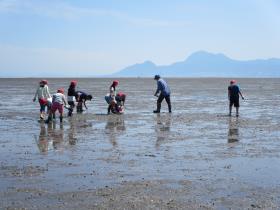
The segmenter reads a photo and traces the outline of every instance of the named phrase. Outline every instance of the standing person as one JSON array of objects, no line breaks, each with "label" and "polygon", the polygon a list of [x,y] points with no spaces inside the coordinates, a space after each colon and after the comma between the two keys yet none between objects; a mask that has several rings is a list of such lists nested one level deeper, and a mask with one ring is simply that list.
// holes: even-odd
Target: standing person
[{"label": "standing person", "polygon": [[[163,100],[164,99],[165,99],[168,105],[169,113],[171,113],[172,112],[171,107],[170,95],[171,93],[170,89],[168,85],[160,76],[161,75],[155,75],[154,80],[158,81],[157,82],[157,89],[154,95],[158,97],[158,98],[157,103],[157,109],[153,111],[155,112],[153,113],[160,113],[161,108],[161,104]],[[158,94],[160,91],[160,95],[158,96]]]},{"label": "standing person", "polygon": [[40,119],[44,119],[45,115],[45,109],[48,103],[47,99],[51,98],[51,97],[48,86],[48,81],[46,80],[41,80],[39,83],[39,87],[37,89],[34,97],[33,100],[35,103],[37,96],[40,106]]},{"label": "standing person", "polygon": [[92,95],[90,95],[86,93],[81,91],[77,91],[76,94],[76,101],[78,102],[77,107],[77,113],[80,112],[80,113],[84,111],[83,108],[83,104],[87,110],[88,109],[86,105],[86,101],[88,100],[92,100]]},{"label": "standing person", "polygon": [[231,80],[230,82],[230,86],[228,86],[228,91],[229,107],[229,116],[231,116],[232,112],[232,105],[233,107],[233,104],[236,109],[236,115],[238,118],[239,114],[239,106],[240,108],[239,99],[239,95],[241,96],[244,101],[244,98],[241,92],[239,87],[237,86],[236,81],[237,80]]},{"label": "standing person", "polygon": [[64,94],[64,89],[62,88],[60,88],[56,91],[58,92],[54,94],[52,98],[51,112],[49,114],[48,119],[44,122],[48,123],[52,121],[53,116],[54,116],[56,111],[58,110],[60,114],[60,122],[62,122],[63,118],[63,106],[66,105],[67,105],[66,98]]},{"label": "standing person", "polygon": [[106,96],[105,97],[106,102],[110,105],[108,105],[107,113],[110,114],[110,111],[113,110],[114,110],[114,106],[115,106],[117,102],[116,101],[116,87],[118,86],[119,82],[118,80],[114,80],[109,89],[109,94]]},{"label": "standing person", "polygon": [[70,85],[68,89],[67,97],[68,103],[70,106],[69,110],[68,111],[68,116],[72,116],[72,113],[75,106],[75,101],[76,101],[75,97],[76,95],[76,91],[75,89],[77,85],[77,81],[76,80],[72,80],[70,83]]}]

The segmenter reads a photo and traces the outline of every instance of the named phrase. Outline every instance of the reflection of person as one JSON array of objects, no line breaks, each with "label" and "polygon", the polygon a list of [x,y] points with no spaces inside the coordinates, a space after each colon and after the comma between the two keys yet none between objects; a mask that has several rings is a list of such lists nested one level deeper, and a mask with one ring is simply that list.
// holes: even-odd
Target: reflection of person
[{"label": "reflection of person", "polygon": [[72,118],[74,119],[69,119],[69,124],[70,126],[68,130],[68,140],[70,145],[76,145],[77,138],[75,137],[76,131],[75,121],[74,120],[76,119]]},{"label": "reflection of person", "polygon": [[238,123],[238,119],[234,120],[231,117],[229,120],[228,138],[228,143],[233,143],[239,141],[239,132]]},{"label": "reflection of person", "polygon": [[64,131],[63,124],[60,124],[59,130],[56,129],[56,125],[55,123],[53,124],[48,124],[48,136],[49,136],[53,146],[53,149],[59,149],[59,147],[64,140]]},{"label": "reflection of person", "polygon": [[158,147],[163,141],[168,140],[170,132],[171,124],[171,117],[170,115],[165,117],[163,116],[157,115],[157,117],[156,121],[157,125],[155,126],[155,130],[157,135],[157,139],[156,146]]},{"label": "reflection of person", "polygon": [[118,116],[116,117],[109,117],[106,125],[105,128],[109,133],[109,137],[110,141],[111,142],[113,146],[117,146],[116,136],[126,129],[125,126],[124,118],[122,116]]},{"label": "reflection of person", "polygon": [[44,119],[45,115],[45,109],[48,103],[48,98],[52,98],[51,97],[48,86],[48,81],[46,80],[41,80],[39,83],[39,87],[37,89],[34,97],[33,100],[35,103],[37,96],[40,106],[40,118],[43,119]]},{"label": "reflection of person", "polygon": [[[160,113],[161,108],[161,104],[163,100],[164,99],[165,99],[168,105],[169,113],[171,113],[171,107],[170,94],[171,92],[169,87],[167,83],[161,77],[160,79],[160,75],[155,75],[154,80],[158,81],[157,82],[157,89],[154,95],[159,97],[158,98],[157,103],[157,109],[153,111],[155,112],[153,113]],[[160,91],[160,95],[158,96],[158,94]]]},{"label": "reflection of person", "polygon": [[36,138],[36,142],[40,152],[44,153],[48,151],[49,147],[49,142],[47,136],[47,132],[44,124],[41,124],[39,136],[38,141]]},{"label": "reflection of person", "polygon": [[237,85],[235,80],[231,80],[230,82],[230,86],[228,86],[228,91],[229,107],[229,116],[231,116],[232,110],[232,108],[233,104],[236,109],[236,115],[238,118],[239,114],[239,106],[240,108],[239,99],[239,95],[241,96],[244,101],[244,98],[241,92],[239,87]]}]

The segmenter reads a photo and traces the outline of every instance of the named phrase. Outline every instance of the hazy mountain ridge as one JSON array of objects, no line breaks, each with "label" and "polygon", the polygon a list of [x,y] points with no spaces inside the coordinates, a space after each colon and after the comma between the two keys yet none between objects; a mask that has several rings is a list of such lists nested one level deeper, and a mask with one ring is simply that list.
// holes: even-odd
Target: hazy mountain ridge
[{"label": "hazy mountain ridge", "polygon": [[242,61],[232,59],[221,53],[215,54],[203,51],[198,51],[189,56],[186,60],[179,62],[174,63],[170,65],[162,66],[158,66],[151,62],[152,61],[147,61],[141,64],[137,64],[129,66],[122,70],[114,74],[114,76],[127,77],[147,77],[152,76],[156,74],[160,74],[164,76],[182,77],[251,77],[280,77],[280,59],[275,58],[265,59],[261,59]]}]

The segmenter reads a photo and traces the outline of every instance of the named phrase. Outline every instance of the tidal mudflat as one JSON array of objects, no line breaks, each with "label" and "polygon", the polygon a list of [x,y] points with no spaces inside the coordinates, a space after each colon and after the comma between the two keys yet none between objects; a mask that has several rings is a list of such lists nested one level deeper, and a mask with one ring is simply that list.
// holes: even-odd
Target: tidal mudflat
[{"label": "tidal mudflat", "polygon": [[[278,209],[280,205],[280,115],[279,111],[280,93],[280,79],[237,79],[247,100],[241,101],[240,118],[226,116],[228,111],[227,103],[227,87],[229,79],[167,79],[172,92],[173,114],[167,113],[167,107],[163,101],[162,114],[153,114],[152,110],[156,107],[156,99],[153,95],[156,85],[153,79],[120,79],[120,90],[127,93],[126,111],[124,115],[106,115],[106,104],[104,97],[108,90],[111,79],[79,79],[78,89],[87,91],[95,97],[88,105],[89,109],[82,114],[75,114],[70,118],[65,117],[62,125],[58,121],[47,125],[37,122],[39,109],[38,104],[31,102],[37,86],[37,79],[0,79],[0,89],[1,93],[0,112],[0,209],[7,209],[169,209],[256,209]],[[59,87],[67,88],[70,79],[49,79],[49,86],[52,93]]]}]

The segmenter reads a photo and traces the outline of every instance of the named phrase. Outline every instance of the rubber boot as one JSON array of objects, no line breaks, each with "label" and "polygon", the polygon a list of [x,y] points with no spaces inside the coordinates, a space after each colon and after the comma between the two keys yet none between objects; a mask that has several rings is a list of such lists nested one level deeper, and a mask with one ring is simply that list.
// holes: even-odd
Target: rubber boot
[{"label": "rubber boot", "polygon": [[82,110],[82,105],[78,105],[77,108],[77,112],[80,113],[84,110]]},{"label": "rubber boot", "polygon": [[157,109],[152,112],[154,113],[160,113],[161,107],[161,103],[157,103]]},{"label": "rubber boot", "polygon": [[68,116],[71,117],[72,116],[73,108],[69,108]]},{"label": "rubber boot", "polygon": [[45,122],[45,123],[49,123],[52,122],[52,115],[51,113],[48,117],[48,118]]},{"label": "rubber boot", "polygon": [[63,116],[60,116],[60,123],[64,122],[63,121]]}]

